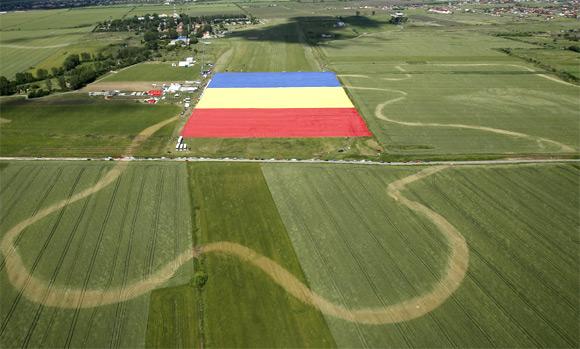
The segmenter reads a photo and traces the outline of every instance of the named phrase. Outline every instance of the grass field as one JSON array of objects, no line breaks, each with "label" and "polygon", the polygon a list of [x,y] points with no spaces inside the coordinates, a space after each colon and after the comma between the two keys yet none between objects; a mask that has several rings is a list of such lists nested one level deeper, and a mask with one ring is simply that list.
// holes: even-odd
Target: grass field
[{"label": "grass field", "polygon": [[317,71],[317,66],[310,49],[305,45],[303,35],[300,28],[296,22],[281,20],[243,30],[234,32],[233,38],[227,41],[232,45],[228,54],[227,68],[222,70],[233,71]]},{"label": "grass field", "polygon": [[[350,323],[329,316],[325,316],[338,346],[345,347],[526,347],[574,347],[579,345],[575,322],[580,310],[575,299],[579,289],[574,276],[578,274],[578,256],[575,252],[576,228],[580,222],[575,211],[579,204],[577,192],[579,172],[577,166],[533,165],[532,166],[466,167],[445,169],[408,187],[403,195],[426,205],[446,218],[465,236],[470,250],[469,271],[460,288],[443,306],[416,320],[393,325],[367,326]],[[418,169],[299,165],[263,165],[264,174],[308,281],[314,290],[337,303],[353,308],[370,307],[396,303],[427,291],[440,276],[446,259],[447,243],[431,222],[387,197],[385,189],[390,182],[418,172]]]},{"label": "grass field", "polygon": [[[163,287],[129,301],[93,308],[61,309],[30,302],[8,284],[5,260],[0,263],[3,294],[0,315],[0,342],[7,346],[122,346],[141,347],[194,346],[391,347],[577,347],[575,321],[580,311],[576,302],[578,261],[574,246],[576,226],[580,223],[575,209],[580,203],[577,194],[579,168],[575,165],[516,165],[444,168],[402,189],[404,197],[421,203],[456,227],[469,246],[469,270],[455,293],[440,306],[416,320],[384,325],[371,325],[341,320],[300,302],[261,271],[239,259],[221,253],[204,255],[201,259],[186,263]],[[272,259],[327,300],[351,309],[393,305],[428,292],[442,277],[451,247],[432,221],[388,197],[386,189],[390,183],[417,174],[422,167],[391,167],[296,164],[137,163],[131,163],[122,175],[98,193],[63,208],[26,229],[15,241],[24,264],[39,278],[54,285],[92,289],[106,289],[147,277],[188,248],[223,241],[238,243]],[[4,217],[0,224],[1,233],[45,207],[95,184],[114,165],[107,163],[3,162],[0,169],[3,180],[0,187]],[[200,293],[192,284],[193,269],[207,273],[209,279]]]},{"label": "grass field", "polygon": [[[12,78],[15,73],[26,71],[38,65],[52,56],[57,55],[59,51],[76,44],[86,37],[87,33],[90,28],[76,28],[72,29],[56,29],[46,33],[42,31],[0,31],[0,59],[3,63],[0,69],[0,74]],[[50,65],[49,68],[57,65]]]},{"label": "grass field", "polygon": [[[178,161],[0,161],[0,347],[226,348],[239,347],[452,348],[580,348],[578,331],[580,256],[578,250],[580,167],[575,163],[500,165],[441,165],[383,166],[356,164],[304,163],[182,162]],[[580,150],[580,86],[557,79],[548,66],[576,74],[579,54],[554,48],[551,36],[580,27],[577,20],[495,16],[457,12],[449,16],[429,14],[425,8],[408,8],[409,21],[401,26],[387,24],[390,10],[365,8],[363,3],[266,1],[230,3],[220,0],[210,3],[177,3],[177,11],[195,15],[243,13],[260,18],[260,24],[235,29],[224,38],[210,39],[191,47],[218,71],[335,71],[374,135],[369,138],[279,139],[187,139],[188,152],[174,152],[175,139],[185,120],[174,118],[153,134],[151,126],[178,115],[182,109],[171,96],[158,105],[88,97],[85,91],[32,99],[5,96],[0,99],[0,156],[98,157],[132,155],[137,157],[188,156],[270,159],[346,159],[399,160],[578,157]],[[0,13],[0,75],[61,64],[66,54],[89,51],[120,42],[140,43],[140,36],[126,33],[91,33],[96,21],[154,13],[172,14],[174,6],[146,4]],[[160,62],[141,63],[105,77],[101,86],[150,88],[152,82],[198,80],[199,65],[185,70],[170,66],[189,52],[178,49],[155,56]],[[338,15],[347,26],[337,27]]]},{"label": "grass field", "polygon": [[[209,255],[201,260],[202,267],[210,276],[203,292],[205,321],[204,326],[205,347],[324,347],[333,346],[333,340],[323,318],[319,312],[287,295],[285,291],[270,281],[266,275],[234,258],[221,255]],[[190,178],[199,230],[196,234],[195,242],[203,244],[218,241],[236,242],[253,249],[281,264],[300,279],[304,280],[300,266],[281,219],[277,211],[259,166],[254,164],[191,164],[190,169]]]},{"label": "grass field", "polygon": [[[85,96],[72,96],[65,97],[51,97],[35,101],[8,103],[2,104],[2,118],[10,121],[1,124],[0,151],[1,156],[120,156],[138,132],[149,126],[178,114],[178,107],[171,105],[158,105],[154,106],[125,102],[107,101],[91,99]],[[165,144],[169,142],[173,127],[169,125],[146,142],[143,148],[139,150],[141,155],[160,153]]]},{"label": "grass field", "polygon": [[566,72],[579,79],[580,79],[580,55],[579,53],[567,50],[547,49],[517,49],[512,51],[516,55],[527,59],[531,59],[542,63],[561,71]]},{"label": "grass field", "polygon": [[[494,50],[503,46],[527,44],[469,32],[451,32],[430,33],[422,29],[412,29],[405,32],[378,32],[354,40],[332,42],[322,45],[322,52],[330,67],[343,77],[344,84],[350,87],[349,92],[376,136],[390,153],[409,154],[477,154],[578,152],[580,130],[577,121],[579,117],[578,88],[531,72],[538,69],[524,62]],[[506,135],[497,130],[514,131],[519,135]],[[463,128],[445,125],[467,125]],[[483,130],[482,127],[496,129],[495,131]]]},{"label": "grass field", "polygon": [[[139,164],[130,165],[123,175],[108,187],[86,199],[70,205],[30,227],[18,237],[16,245],[25,265],[31,270],[33,275],[53,284],[86,289],[104,289],[127,284],[148,275],[183,251],[191,247],[191,221],[185,164]],[[102,347],[142,347],[145,342],[149,297],[142,296],[127,302],[86,309],[66,309],[46,307],[30,302],[9,285],[6,276],[6,265],[2,259],[0,266],[1,272],[0,341],[3,347],[62,347],[66,346],[79,347],[89,346]],[[3,234],[13,225],[43,208],[93,185],[112,165],[104,163],[20,162],[16,163],[3,163],[1,189],[2,211],[1,230]],[[166,286],[184,284],[192,277],[192,263],[182,267]]]},{"label": "grass field", "polygon": [[178,82],[197,80],[200,75],[200,70],[199,63],[190,68],[178,67],[173,67],[171,63],[165,63],[158,62],[154,63],[141,63],[121,70],[117,73],[109,75],[101,81],[105,82],[126,81]]}]

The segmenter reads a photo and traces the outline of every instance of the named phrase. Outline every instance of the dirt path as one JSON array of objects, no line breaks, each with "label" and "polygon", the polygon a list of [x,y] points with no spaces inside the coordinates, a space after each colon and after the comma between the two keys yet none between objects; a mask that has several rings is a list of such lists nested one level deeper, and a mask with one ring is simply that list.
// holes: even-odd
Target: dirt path
[{"label": "dirt path", "polygon": [[[412,77],[403,67],[399,66],[395,66],[396,69],[403,73],[405,72],[404,77],[398,78],[378,78],[378,79],[388,81],[401,81],[409,79]],[[340,77],[344,77],[361,78],[365,78],[370,79],[371,77],[367,75],[353,74],[341,74],[336,76]],[[373,79],[377,79],[376,77],[373,77]]]},{"label": "dirt path", "polygon": [[[459,232],[443,217],[421,204],[405,198],[401,193],[406,185],[429,176],[447,167],[443,166],[430,167],[418,173],[391,183],[387,189],[388,195],[410,209],[415,211],[433,222],[449,242],[450,252],[448,264],[444,277],[427,293],[400,303],[385,307],[358,309],[349,309],[331,302],[310,289],[287,270],[271,259],[261,255],[249,248],[232,242],[216,242],[187,250],[145,279],[134,281],[126,286],[107,289],[92,289],[72,288],[61,285],[50,285],[44,280],[32,275],[26,267],[15,246],[16,239],[26,228],[47,216],[71,204],[100,191],[115,181],[128,166],[128,162],[119,162],[93,186],[40,211],[35,215],[19,223],[7,232],[0,243],[0,251],[4,256],[8,280],[28,300],[51,307],[70,308],[89,308],[126,301],[147,293],[167,282],[181,266],[202,254],[209,253],[223,254],[233,256],[260,269],[290,294],[305,303],[313,306],[326,314],[350,321],[369,324],[381,324],[405,321],[422,316],[441,305],[459,286],[465,275],[468,265],[468,250],[465,241]],[[130,154],[150,136],[161,128],[178,118],[174,117],[150,127],[141,132],[127,149],[125,153]]]},{"label": "dirt path", "polygon": [[12,120],[0,117],[0,124],[3,124],[10,123]]},{"label": "dirt path", "polygon": [[[576,150],[572,147],[554,140],[549,139],[542,137],[530,135],[519,132],[483,126],[460,124],[427,123],[417,122],[409,122],[401,121],[390,118],[382,113],[385,106],[404,100],[408,94],[405,91],[393,89],[368,87],[345,85],[345,88],[356,90],[370,90],[390,92],[399,94],[402,96],[393,98],[377,105],[375,109],[375,117],[385,121],[411,127],[436,127],[457,128],[470,129],[499,134],[513,137],[529,139],[537,143],[542,149],[543,147],[542,143],[548,143],[558,146],[564,152],[575,152]],[[346,77],[370,78],[369,76],[359,75],[342,75]]]}]

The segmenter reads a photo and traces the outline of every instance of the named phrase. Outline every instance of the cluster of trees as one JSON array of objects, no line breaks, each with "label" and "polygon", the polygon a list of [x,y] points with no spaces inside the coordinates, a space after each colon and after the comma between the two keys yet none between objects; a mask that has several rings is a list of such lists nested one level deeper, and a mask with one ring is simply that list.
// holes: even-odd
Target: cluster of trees
[{"label": "cluster of trees", "polygon": [[[80,88],[93,81],[100,75],[110,70],[120,68],[150,59],[151,53],[146,47],[121,47],[115,52],[106,53],[100,52],[95,56],[85,52],[79,54],[71,54],[66,57],[63,63],[60,67],[53,67],[50,72],[41,68],[36,70],[35,74],[28,72],[22,72],[16,73],[14,79],[10,80],[4,76],[0,76],[0,95],[11,95],[17,93],[27,93],[29,98],[41,97],[50,93],[53,89],[53,79],[56,79],[60,91],[73,90]],[[46,88],[42,88],[37,84],[44,80]]]},{"label": "cluster of trees", "polygon": [[391,17],[389,21],[390,24],[399,25],[404,23],[408,21],[408,17],[404,16],[391,16]]}]

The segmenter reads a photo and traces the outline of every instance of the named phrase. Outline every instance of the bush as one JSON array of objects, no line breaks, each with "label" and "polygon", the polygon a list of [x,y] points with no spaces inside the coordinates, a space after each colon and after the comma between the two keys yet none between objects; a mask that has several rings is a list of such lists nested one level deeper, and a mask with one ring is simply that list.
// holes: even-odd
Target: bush
[{"label": "bush", "polygon": [[42,89],[33,90],[31,91],[27,94],[28,98],[36,98],[45,96],[50,94],[50,92],[41,88]]},{"label": "bush", "polygon": [[194,275],[193,282],[194,280],[194,285],[200,290],[202,289],[207,282],[208,280],[208,276],[206,272],[204,271],[197,271]]}]

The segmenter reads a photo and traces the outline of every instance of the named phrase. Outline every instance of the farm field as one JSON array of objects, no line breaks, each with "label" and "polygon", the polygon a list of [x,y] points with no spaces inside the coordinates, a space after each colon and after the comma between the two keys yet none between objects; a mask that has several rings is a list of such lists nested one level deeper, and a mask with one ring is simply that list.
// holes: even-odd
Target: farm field
[{"label": "farm field", "polygon": [[516,55],[524,58],[531,59],[541,62],[554,68],[568,73],[580,79],[580,55],[579,53],[567,50],[545,49],[518,49],[511,51]]},{"label": "farm field", "polygon": [[[60,66],[67,55],[81,52],[113,54],[99,72],[110,71],[80,90],[36,98],[19,95],[0,97],[0,168],[0,347],[243,348],[579,348],[579,293],[580,161],[580,115],[579,54],[567,48],[578,43],[579,20],[545,16],[493,15],[479,11],[508,4],[430,4],[426,6],[371,2],[220,1],[175,3],[176,12],[197,16],[244,14],[256,18],[258,25],[211,23],[221,33],[185,48],[165,49],[164,24],[159,23],[159,49],[146,52],[153,61],[122,67],[146,57],[144,52],[117,49],[145,46],[143,32],[92,32],[96,22],[162,12],[171,16],[175,6],[152,2],[53,10],[0,13],[0,74],[12,78],[16,72]],[[124,92],[148,90],[163,83],[201,80],[196,93],[167,94],[154,106]],[[358,123],[341,123],[325,110],[348,109]],[[405,166],[331,162],[335,160],[407,161]],[[336,76],[340,83],[318,83],[306,71]],[[410,19],[399,26],[388,23],[392,12],[403,11]],[[172,63],[193,55],[198,62],[193,68],[171,67]],[[441,16],[426,11],[430,6],[452,7],[455,13]],[[117,96],[88,96],[88,91],[121,90]],[[188,150],[176,152],[176,138],[182,135]],[[457,160],[510,160],[467,165]],[[182,134],[189,113],[200,117]],[[357,125],[365,126],[361,137],[352,137]],[[274,75],[295,76],[282,84]],[[213,70],[207,78],[199,76],[201,68]],[[267,74],[229,74],[225,72],[263,72]],[[273,136],[322,138],[265,138]],[[185,109],[185,96],[193,103]],[[516,7],[541,5],[527,2]],[[466,6],[480,12],[463,12]]]},{"label": "farm field", "polygon": [[[190,4],[176,4],[176,11],[179,13],[185,13],[194,16],[230,14],[243,14],[239,7],[232,3],[212,1],[211,4],[204,3]],[[166,5],[160,4],[156,5],[148,4],[143,4],[139,5],[135,5],[129,14],[132,16],[137,15],[151,14],[155,13],[162,14],[162,13],[169,14],[173,13],[173,5]]]},{"label": "farm field", "polygon": [[[93,156],[97,157],[120,156],[138,133],[147,127],[178,114],[179,108],[172,105],[146,105],[120,101],[103,101],[81,96],[69,95],[65,97],[55,96],[33,101],[20,101],[6,102],[2,103],[2,117],[4,122],[0,125],[2,136],[0,140],[0,156]],[[169,125],[149,139],[138,152],[142,155],[160,153],[170,139],[173,127]]]},{"label": "farm field", "polygon": [[[423,306],[432,311],[416,319],[390,324],[365,324],[364,317],[353,322],[340,319],[289,295],[286,280],[282,287],[254,265],[223,250],[170,266],[178,273],[154,291],[120,303],[78,310],[47,307],[28,300],[31,290],[20,297],[7,280],[7,270],[15,265],[1,259],[2,300],[0,342],[9,346],[86,346],[188,346],[399,347],[521,347],[575,347],[578,343],[574,321],[580,310],[576,304],[578,260],[573,243],[575,227],[580,223],[574,209],[580,204],[575,189],[580,184],[577,165],[524,165],[429,168],[297,164],[131,163],[109,186],[50,215],[27,228],[15,241],[24,264],[39,278],[60,286],[107,289],[145,279],[192,246],[238,244],[271,259],[326,300],[351,309],[387,307],[429,292],[444,276],[451,248],[439,225],[388,196],[386,188],[392,183],[430,170],[428,174],[399,188],[401,196],[420,203],[450,222],[465,239],[469,250],[467,274],[461,277],[454,293],[442,303],[421,303],[408,312],[420,314]],[[110,163],[1,162],[2,183],[0,187],[4,216],[0,228],[2,236],[19,221],[50,205],[94,185],[114,165]],[[201,292],[192,283],[193,270],[205,273],[209,277]]]},{"label": "farm field", "polygon": [[[9,77],[13,77],[15,73],[29,70],[30,68],[35,67],[52,56],[58,55],[58,52],[64,48],[77,43],[87,36],[87,33],[90,28],[76,28],[72,29],[56,29],[47,34],[40,31],[7,31],[0,31],[0,59],[3,63],[0,69],[0,74]],[[51,64],[48,68],[53,67]]]},{"label": "farm field", "polygon": [[199,77],[200,70],[199,63],[189,68],[179,67],[173,67],[171,63],[166,63],[156,62],[154,63],[141,63],[121,70],[117,73],[109,75],[100,81],[105,82],[136,81],[159,82],[179,82],[197,80]]},{"label": "farm field", "polygon": [[[204,312],[204,336],[207,347],[323,347],[334,346],[334,342],[323,318],[320,313],[290,296],[260,271],[236,258],[220,254],[208,254],[200,260],[202,270],[206,271],[209,277],[203,292]],[[300,265],[261,172],[259,164],[210,164],[190,164],[190,183],[195,205],[196,219],[199,225],[194,240],[198,245],[222,241],[238,243],[274,260],[304,282]]]},{"label": "farm field", "polygon": [[[469,251],[469,266],[467,274],[457,290],[445,303],[430,313],[415,320],[388,325],[372,326],[347,322],[326,314],[326,320],[339,347],[525,347],[576,347],[578,343],[575,321],[580,311],[575,298],[579,290],[575,277],[578,273],[578,258],[574,245],[579,218],[575,211],[580,203],[576,188],[579,184],[578,167],[574,165],[524,165],[514,166],[444,168],[402,188],[402,196],[423,204],[449,221],[465,237]],[[387,196],[387,186],[394,181],[419,173],[420,168],[390,168],[325,165],[285,165],[263,164],[264,175],[310,286],[323,297],[349,308],[376,307],[391,305],[429,291],[440,277],[449,254],[449,244],[434,223]]]},{"label": "farm field", "polygon": [[[32,271],[32,275],[53,285],[85,289],[108,289],[130,284],[149,275],[192,246],[190,207],[190,201],[187,188],[187,172],[184,164],[165,163],[131,163],[113,183],[95,194],[61,209],[29,227],[16,238],[16,246],[25,266]],[[145,343],[149,300],[148,293],[124,302],[89,308],[82,308],[76,305],[69,308],[49,307],[28,300],[30,293],[23,294],[14,289],[7,279],[7,272],[18,273],[3,257],[0,263],[1,272],[0,341],[3,347],[65,347],[143,347]],[[15,224],[49,206],[94,185],[113,165],[108,163],[38,162],[2,162],[1,200],[3,217],[0,224],[2,237]],[[165,286],[181,285],[188,282],[192,276],[192,263],[183,265]],[[105,298],[85,293],[84,302],[95,300],[104,302]],[[42,295],[41,290],[30,287],[28,291]]]},{"label": "farm field", "polygon": [[231,47],[227,54],[227,65],[222,71],[280,72],[285,71],[317,71],[317,65],[310,48],[306,45],[300,28],[295,21],[277,20],[249,29],[236,31],[228,41]]},{"label": "farm field", "polygon": [[[580,129],[577,122],[580,117],[577,86],[565,83],[550,75],[540,74],[538,68],[491,49],[505,45],[529,45],[499,38],[472,33],[430,34],[424,30],[415,29],[404,33],[387,32],[372,34],[356,39],[356,43],[340,41],[322,45],[322,51],[330,67],[338,73],[357,106],[380,142],[390,153],[407,154],[479,154],[524,153],[578,153]],[[478,45],[470,47],[469,38]],[[364,51],[373,46],[372,52]]]}]

